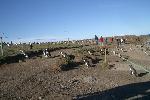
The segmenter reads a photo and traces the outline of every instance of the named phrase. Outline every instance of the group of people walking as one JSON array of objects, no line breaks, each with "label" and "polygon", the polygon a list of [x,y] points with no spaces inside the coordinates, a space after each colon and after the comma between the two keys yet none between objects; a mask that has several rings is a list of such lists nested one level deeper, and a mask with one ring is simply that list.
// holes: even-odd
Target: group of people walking
[{"label": "group of people walking", "polygon": [[113,42],[113,38],[109,38],[109,41],[108,38],[103,38],[102,35],[99,39],[95,34],[95,39],[97,46],[99,43],[100,46],[104,46],[105,43],[107,45],[108,42],[112,43]]},{"label": "group of people walking", "polygon": [[112,37],[106,38],[108,37],[103,38],[102,35],[99,39],[98,36],[95,35],[96,46],[97,45],[104,46],[104,44],[107,45],[109,43],[114,43],[114,39],[115,41],[115,42],[117,45],[118,48],[121,44],[125,44],[125,39],[123,38],[116,38]]}]

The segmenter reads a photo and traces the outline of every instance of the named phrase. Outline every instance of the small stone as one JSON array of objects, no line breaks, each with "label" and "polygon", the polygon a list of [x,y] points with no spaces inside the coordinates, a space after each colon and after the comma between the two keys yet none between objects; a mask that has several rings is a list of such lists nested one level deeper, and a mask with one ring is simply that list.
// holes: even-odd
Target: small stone
[{"label": "small stone", "polygon": [[43,99],[41,98],[43,97],[39,97],[39,100]]}]

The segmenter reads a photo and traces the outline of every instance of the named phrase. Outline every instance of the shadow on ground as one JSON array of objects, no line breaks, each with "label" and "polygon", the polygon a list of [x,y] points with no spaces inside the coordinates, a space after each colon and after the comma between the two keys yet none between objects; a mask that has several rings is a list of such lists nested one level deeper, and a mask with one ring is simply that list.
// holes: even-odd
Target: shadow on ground
[{"label": "shadow on ground", "polygon": [[147,72],[142,73],[138,74],[138,77],[142,77],[147,74],[149,73]]},{"label": "shadow on ground", "polygon": [[121,86],[107,90],[102,92],[98,92],[90,94],[82,95],[79,96],[79,95],[73,98],[75,100],[122,100],[126,99],[133,100],[150,100],[150,82],[142,82],[140,83],[135,83]]},{"label": "shadow on ground", "polygon": [[78,65],[82,65],[84,63],[80,62],[72,62],[67,65],[65,64],[61,65],[61,70],[63,71],[67,71],[71,70],[76,69],[80,66]]}]

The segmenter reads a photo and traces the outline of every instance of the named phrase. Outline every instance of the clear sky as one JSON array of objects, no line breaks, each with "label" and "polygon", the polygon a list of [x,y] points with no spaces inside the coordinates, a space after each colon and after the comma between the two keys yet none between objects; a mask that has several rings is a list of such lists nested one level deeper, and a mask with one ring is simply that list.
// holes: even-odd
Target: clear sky
[{"label": "clear sky", "polygon": [[150,32],[150,0],[0,0],[0,32],[4,32],[9,38],[4,40],[14,40],[12,41],[22,40],[45,39],[49,40],[60,39],[68,39],[66,38],[74,39],[93,38],[95,34],[99,36],[111,36],[115,35],[134,34],[138,35],[141,34],[146,34]]}]

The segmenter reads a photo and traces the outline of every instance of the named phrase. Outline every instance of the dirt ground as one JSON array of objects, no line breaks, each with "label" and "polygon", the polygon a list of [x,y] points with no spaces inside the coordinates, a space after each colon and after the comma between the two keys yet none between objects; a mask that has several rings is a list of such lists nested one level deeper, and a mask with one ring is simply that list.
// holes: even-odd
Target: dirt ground
[{"label": "dirt ground", "polygon": [[[102,61],[97,62],[94,67],[87,67],[83,64],[80,64],[73,68],[67,71],[58,71],[54,69],[57,67],[57,62],[59,58],[59,52],[62,51],[66,52],[68,54],[73,54],[76,49],[69,49],[59,50],[51,52],[52,58],[44,58],[28,59],[24,62],[16,63],[1,65],[0,68],[0,99],[3,100],[29,100],[27,99],[34,100],[66,100],[75,99],[92,100],[90,99],[98,100],[102,99],[103,100],[116,100],[125,99],[129,100],[142,99],[150,99],[150,74],[141,68],[143,68],[150,71],[150,56],[146,55],[141,49],[136,47],[135,45],[125,44],[120,47],[124,49],[123,53],[119,48],[113,48],[109,49],[109,55],[107,55],[107,59],[109,66],[108,68],[102,68],[101,64]],[[133,65],[137,71],[140,77],[131,76],[129,72],[129,67],[130,63],[128,61],[124,61],[117,56],[113,54],[113,50],[125,56],[129,56],[129,60],[140,66]],[[103,56],[99,57],[102,58]]]}]

